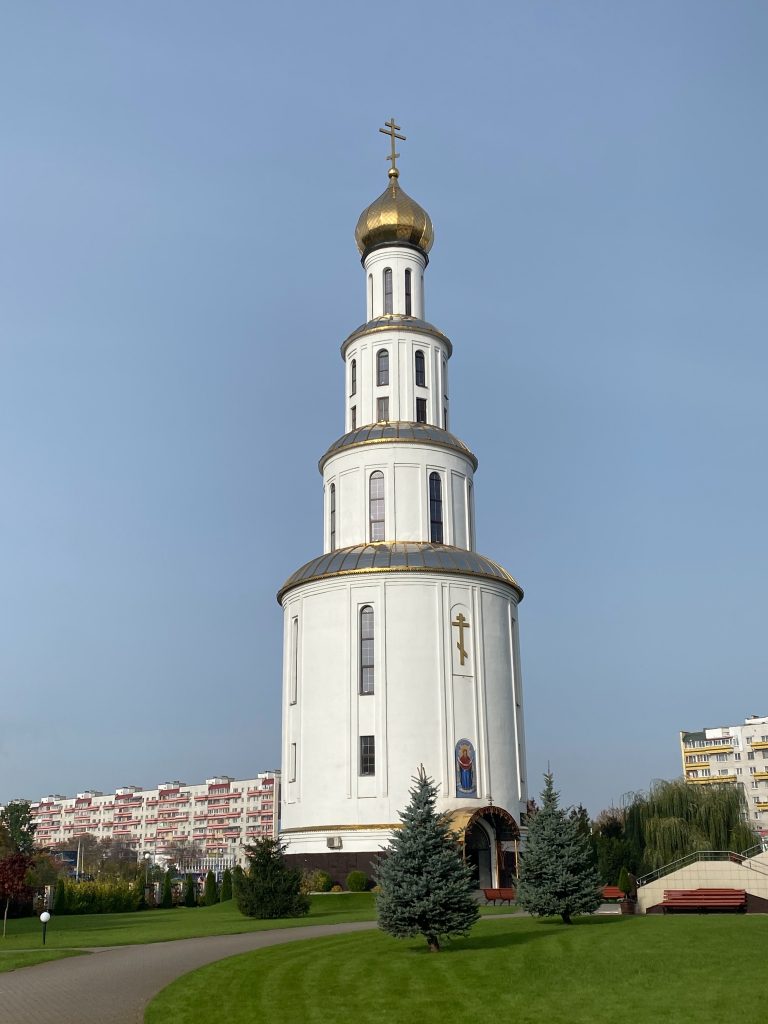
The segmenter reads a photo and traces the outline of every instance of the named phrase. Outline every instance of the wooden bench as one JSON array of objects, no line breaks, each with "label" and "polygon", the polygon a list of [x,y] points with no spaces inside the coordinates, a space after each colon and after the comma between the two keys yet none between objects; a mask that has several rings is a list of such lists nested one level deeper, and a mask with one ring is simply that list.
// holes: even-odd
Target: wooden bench
[{"label": "wooden bench", "polygon": [[726,888],[720,889],[706,888],[691,890],[664,890],[664,899],[660,905],[664,914],[670,911],[693,911],[704,913],[712,911],[717,912],[742,912],[746,910],[747,900],[746,890]]},{"label": "wooden bench", "polygon": [[622,900],[626,898],[625,893],[616,886],[607,885],[602,887],[602,897],[606,900]]},{"label": "wooden bench", "polygon": [[501,903],[511,904],[516,899],[516,890],[513,888],[484,888],[483,891],[485,898],[486,904],[491,903],[495,906],[497,900]]}]

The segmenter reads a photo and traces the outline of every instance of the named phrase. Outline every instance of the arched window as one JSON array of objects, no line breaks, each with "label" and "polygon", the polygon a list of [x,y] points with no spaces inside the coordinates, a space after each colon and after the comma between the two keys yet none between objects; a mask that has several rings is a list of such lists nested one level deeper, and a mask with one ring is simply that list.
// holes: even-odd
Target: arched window
[{"label": "arched window", "polygon": [[431,472],[429,479],[430,521],[430,539],[432,543],[443,544],[443,517],[442,484],[440,474],[436,472]]},{"label": "arched window", "polygon": [[389,355],[387,349],[380,349],[377,354],[377,386],[384,386],[389,384]]},{"label": "arched window", "polygon": [[467,514],[468,536],[468,542],[467,546],[469,550],[473,550],[473,531],[474,527],[473,518],[473,488],[471,483],[468,483],[467,494]]},{"label": "arched window", "polygon": [[368,317],[370,320],[373,316],[373,275],[369,273],[368,278]]},{"label": "arched window", "polygon": [[360,663],[359,694],[364,695],[374,694],[374,612],[372,606],[364,606],[360,613]]},{"label": "arched window", "polygon": [[393,290],[392,271],[390,268],[386,268],[383,273],[384,299],[384,314],[393,314]]},{"label": "arched window", "polygon": [[412,312],[412,290],[411,283],[412,277],[410,269],[405,269],[405,315],[410,316]]},{"label": "arched window", "polygon": [[356,394],[357,386],[357,368],[356,361],[354,358],[351,363],[351,375],[350,392],[350,396],[354,396]]},{"label": "arched window", "polygon": [[425,363],[425,359],[423,351],[419,350],[415,352],[415,380],[416,386],[425,387],[426,385]]},{"label": "arched window", "polygon": [[330,528],[330,550],[333,551],[336,549],[336,488],[335,484],[330,484],[329,510]]},{"label": "arched window", "polygon": [[385,540],[385,512],[384,475],[380,470],[371,474],[369,481],[369,512],[370,542]]}]

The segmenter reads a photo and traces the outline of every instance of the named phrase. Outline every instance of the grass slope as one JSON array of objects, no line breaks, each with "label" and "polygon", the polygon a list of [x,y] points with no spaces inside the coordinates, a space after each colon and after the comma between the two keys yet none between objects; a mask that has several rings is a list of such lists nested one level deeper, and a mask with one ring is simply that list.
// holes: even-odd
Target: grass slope
[{"label": "grass slope", "polygon": [[[265,921],[244,917],[232,901],[208,907],[159,910],[121,914],[54,916],[47,928],[47,947],[52,950],[73,947],[77,948],[149,943],[212,935],[241,933],[268,929],[369,920],[375,919],[374,899],[371,893],[312,896],[310,912],[306,917]],[[7,938],[0,940],[0,950],[28,949],[39,944],[41,924],[35,917],[9,921]]]},{"label": "grass slope", "polygon": [[216,1019],[235,1024],[264,1020],[274,1024],[372,1024],[443,1024],[447,1021],[494,1020],[528,1024],[657,1024],[700,1024],[704,1016],[721,1024],[750,1024],[761,1016],[755,1001],[743,999],[736,979],[760,978],[764,973],[764,953],[761,941],[767,923],[761,916],[630,917],[581,918],[572,926],[526,918],[482,921],[468,938],[456,941],[438,955],[428,953],[423,941],[397,941],[375,932],[284,945],[224,960],[180,978],[156,997],[147,1009],[145,1024],[204,1024]]},{"label": "grass slope", "polygon": [[76,950],[44,950],[22,950],[7,952],[0,950],[0,973],[14,970],[21,967],[31,966],[36,964],[66,957],[80,955]]}]

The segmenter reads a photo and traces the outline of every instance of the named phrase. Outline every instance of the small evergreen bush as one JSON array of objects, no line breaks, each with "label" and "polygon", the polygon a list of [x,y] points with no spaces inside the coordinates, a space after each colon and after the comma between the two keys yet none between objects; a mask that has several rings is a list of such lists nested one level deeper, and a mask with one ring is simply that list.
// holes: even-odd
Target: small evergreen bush
[{"label": "small evergreen bush", "polygon": [[233,898],[232,877],[232,872],[227,868],[223,873],[220,894],[220,902],[227,902]]},{"label": "small evergreen bush", "polygon": [[162,894],[160,902],[161,909],[171,909],[173,906],[173,894],[171,874],[170,871],[166,871],[163,880]]},{"label": "small evergreen bush", "polygon": [[247,916],[263,919],[271,919],[283,917],[298,917],[307,914],[309,909],[309,898],[301,892],[301,873],[287,866],[282,857],[284,848],[278,840],[266,836],[260,838],[252,845],[245,848],[249,864],[248,872],[243,872],[235,887],[235,897],[239,910]]},{"label": "small evergreen bush", "polygon": [[351,892],[364,892],[368,884],[368,876],[363,872],[358,870],[354,870],[347,875],[346,881],[347,889]]},{"label": "small evergreen bush", "polygon": [[190,908],[197,906],[197,895],[195,882],[192,875],[188,873],[185,878],[184,887],[184,894],[183,898],[184,906]]},{"label": "small evergreen bush", "polygon": [[209,870],[206,875],[204,885],[203,902],[205,906],[211,906],[218,902],[218,895],[216,879],[213,871]]},{"label": "small evergreen bush", "polygon": [[67,890],[64,878],[60,877],[57,881],[54,896],[53,907],[53,911],[57,916],[68,913],[67,902]]}]

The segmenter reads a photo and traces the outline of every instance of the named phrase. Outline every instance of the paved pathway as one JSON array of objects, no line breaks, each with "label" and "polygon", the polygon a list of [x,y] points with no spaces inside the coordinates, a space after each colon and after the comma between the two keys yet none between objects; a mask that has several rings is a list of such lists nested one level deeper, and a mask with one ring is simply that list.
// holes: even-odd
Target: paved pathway
[{"label": "paved pathway", "polygon": [[281,943],[377,928],[376,921],[343,924],[301,927],[101,949],[78,957],[65,958],[0,974],[0,1024],[142,1024],[145,1007],[154,995],[180,975],[222,958]]}]

